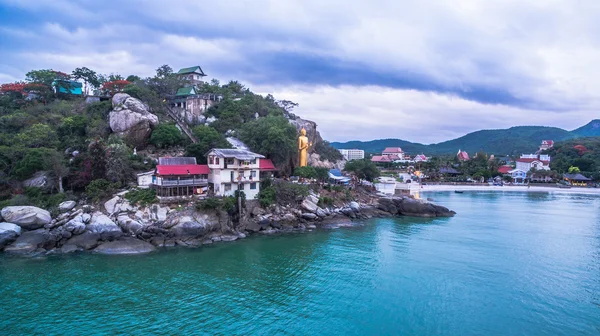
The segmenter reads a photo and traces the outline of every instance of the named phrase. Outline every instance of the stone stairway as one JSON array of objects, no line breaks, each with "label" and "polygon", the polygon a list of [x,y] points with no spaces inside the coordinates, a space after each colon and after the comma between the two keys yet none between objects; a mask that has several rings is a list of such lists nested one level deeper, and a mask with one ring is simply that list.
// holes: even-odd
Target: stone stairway
[{"label": "stone stairway", "polygon": [[197,143],[199,141],[198,140],[193,133],[189,128],[185,121],[180,118],[171,108],[167,106],[167,113],[176,123],[179,127],[190,139],[193,143]]}]

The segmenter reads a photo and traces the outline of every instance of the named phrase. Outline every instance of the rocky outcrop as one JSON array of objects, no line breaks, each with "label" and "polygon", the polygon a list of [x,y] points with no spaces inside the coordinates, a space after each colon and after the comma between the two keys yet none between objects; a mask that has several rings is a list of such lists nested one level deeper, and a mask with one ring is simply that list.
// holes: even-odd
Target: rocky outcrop
[{"label": "rocky outcrop", "polygon": [[121,239],[105,243],[104,243],[92,250],[96,253],[112,255],[121,254],[142,254],[151,252],[155,250],[155,247],[151,244],[147,242],[137,239],[130,237],[125,237]]},{"label": "rocky outcrop", "polygon": [[197,237],[202,236],[221,227],[220,219],[215,215],[217,214],[184,214],[181,216],[173,216],[167,220],[163,227],[168,228],[170,236],[179,237]]},{"label": "rocky outcrop", "polygon": [[5,252],[14,254],[27,255],[39,252],[43,253],[53,248],[60,237],[45,229],[36,229],[38,230],[28,231],[23,233],[18,237],[14,243],[5,248]]},{"label": "rocky outcrop", "polygon": [[377,207],[381,210],[391,213],[392,215],[396,215],[418,217],[450,217],[455,215],[455,212],[448,209],[448,208],[441,206],[422,200],[418,200],[408,197],[399,197],[395,198],[383,198],[379,199]]},{"label": "rocky outcrop", "polygon": [[71,210],[75,207],[77,203],[74,201],[66,201],[61,203],[60,203],[58,207],[60,212],[66,212]]},{"label": "rocky outcrop", "polygon": [[2,209],[0,212],[5,221],[19,225],[22,229],[31,230],[42,227],[46,224],[50,223],[52,219],[50,213],[46,210],[32,206],[10,206]]},{"label": "rocky outcrop", "polygon": [[22,182],[24,187],[32,187],[39,188],[43,189],[47,191],[51,191],[56,185],[53,179],[50,178],[48,172],[40,171],[35,173],[32,177]]},{"label": "rocky outcrop", "polygon": [[92,216],[91,221],[86,227],[86,231],[99,234],[103,240],[109,240],[114,239],[120,237],[123,233],[119,227],[107,216],[100,212],[95,212]]},{"label": "rocky outcrop", "polygon": [[16,240],[21,233],[21,227],[15,224],[11,223],[2,222],[0,225],[0,250],[9,244]]},{"label": "rocky outcrop", "polygon": [[135,147],[144,147],[151,134],[153,127],[158,124],[158,117],[148,111],[148,107],[139,100],[124,93],[118,93],[113,96],[112,103],[113,109],[109,114],[109,126],[113,132],[123,137],[128,145]]}]

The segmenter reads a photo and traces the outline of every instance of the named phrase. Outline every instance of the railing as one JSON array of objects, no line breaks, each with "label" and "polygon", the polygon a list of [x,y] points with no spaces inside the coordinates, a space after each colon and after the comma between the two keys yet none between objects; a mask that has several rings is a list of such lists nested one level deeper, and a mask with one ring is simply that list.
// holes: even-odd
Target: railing
[{"label": "railing", "polygon": [[208,179],[181,179],[179,180],[161,180],[153,181],[153,184],[160,186],[187,186],[204,185],[208,183]]}]

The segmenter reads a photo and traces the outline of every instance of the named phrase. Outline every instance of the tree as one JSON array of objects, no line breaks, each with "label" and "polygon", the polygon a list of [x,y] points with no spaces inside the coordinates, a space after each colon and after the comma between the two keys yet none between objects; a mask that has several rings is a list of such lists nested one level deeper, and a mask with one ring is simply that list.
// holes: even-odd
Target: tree
[{"label": "tree", "polygon": [[576,174],[581,172],[580,168],[575,166],[571,166],[570,168],[569,166],[568,173],[571,174]]},{"label": "tree", "polygon": [[164,79],[170,77],[172,74],[173,76],[173,70],[169,65],[165,64],[156,69],[156,78],[160,78]]},{"label": "tree", "polygon": [[89,168],[91,171],[91,178],[92,180],[105,178],[106,174],[107,165],[106,154],[106,149],[104,145],[101,141],[97,140],[90,143],[88,147]]},{"label": "tree", "polygon": [[353,173],[361,179],[365,179],[369,181],[372,181],[380,175],[380,171],[379,170],[374,163],[367,159],[360,160],[353,160],[346,163],[344,170]]},{"label": "tree", "polygon": [[133,180],[133,170],[129,161],[130,152],[125,144],[113,144],[109,146],[108,145],[106,167],[106,177],[113,182],[123,185]]},{"label": "tree", "polygon": [[173,146],[181,144],[183,138],[181,133],[177,126],[173,124],[167,124],[163,123],[158,125],[153,131],[149,142],[159,148],[164,148]]},{"label": "tree", "polygon": [[[294,108],[299,106],[299,104],[292,101],[286,100],[280,100],[276,102],[276,103],[287,112],[291,112]],[[272,96],[271,97],[272,99]]]},{"label": "tree", "polygon": [[87,95],[88,91],[88,84],[97,89],[101,85],[99,81],[98,76],[96,72],[86,67],[76,68],[72,73],[72,77],[76,79],[84,79],[84,91]]},{"label": "tree", "polygon": [[37,148],[40,147],[52,147],[56,146],[57,142],[57,136],[53,129],[49,126],[44,124],[39,123],[31,126],[17,136],[19,143],[27,147]]},{"label": "tree", "polygon": [[64,156],[60,153],[56,151],[50,151],[44,159],[45,165],[50,171],[53,177],[57,179],[58,185],[58,189],[59,193],[64,193],[63,184],[63,178],[69,174],[69,170],[64,161]]},{"label": "tree", "polygon": [[38,149],[34,150],[28,150],[25,154],[22,159],[17,162],[14,169],[14,175],[23,180],[32,176],[35,172],[40,171],[44,169],[44,152]]},{"label": "tree", "polygon": [[115,93],[122,92],[125,87],[130,84],[132,84],[128,81],[126,80],[114,80],[106,82],[102,85],[102,90],[106,93],[110,95],[114,95]]},{"label": "tree", "polygon": [[141,81],[141,78],[139,76],[135,75],[130,75],[125,79],[128,81],[132,83],[136,82],[137,81]]},{"label": "tree", "polygon": [[210,126],[197,126],[192,129],[193,133],[199,141],[186,147],[186,155],[196,157],[198,163],[206,163],[207,159],[206,154],[213,148],[230,148],[231,146],[224,136]]},{"label": "tree", "polygon": [[262,154],[269,158],[279,167],[283,167],[296,158],[298,152],[296,146],[296,128],[290,124],[286,118],[281,116],[268,116],[244,124],[240,131],[240,139],[254,151]]},{"label": "tree", "polygon": [[312,179],[312,178],[316,178],[317,174],[317,173],[314,167],[309,166],[305,166],[303,167],[295,167],[293,175],[295,176]]}]

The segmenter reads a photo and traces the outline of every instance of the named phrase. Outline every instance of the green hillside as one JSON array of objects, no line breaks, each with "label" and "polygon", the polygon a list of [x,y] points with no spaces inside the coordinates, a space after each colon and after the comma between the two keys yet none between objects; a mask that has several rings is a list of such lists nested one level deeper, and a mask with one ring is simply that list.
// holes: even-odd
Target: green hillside
[{"label": "green hillside", "polygon": [[600,136],[600,119],[596,119],[591,121],[587,124],[583,126],[572,131],[570,132],[580,137],[591,137]]},{"label": "green hillside", "polygon": [[[487,130],[476,131],[455,139],[435,144],[427,145],[396,139],[384,139],[365,142],[353,141],[343,143],[335,142],[331,144],[336,148],[353,148],[362,149],[370,153],[379,153],[386,147],[402,147],[405,152],[412,153],[437,154],[451,154],[456,152],[460,149],[471,153],[483,150],[488,153],[507,155],[511,155],[536,151],[542,140],[550,140],[559,141],[580,136],[584,136],[584,132],[593,132],[596,128],[590,126],[593,122],[579,129],[582,135],[559,128],[540,126],[520,126],[507,129]],[[600,128],[597,129],[596,135],[600,135]],[[597,125],[600,127],[600,120]]]}]

